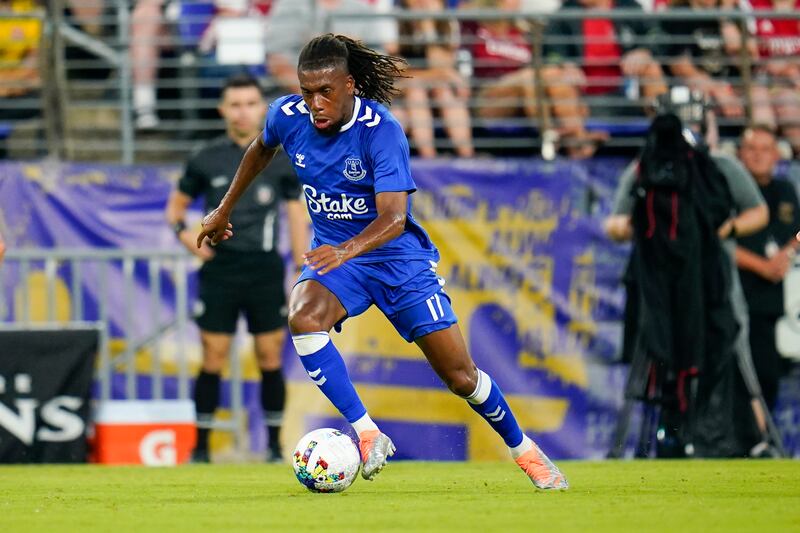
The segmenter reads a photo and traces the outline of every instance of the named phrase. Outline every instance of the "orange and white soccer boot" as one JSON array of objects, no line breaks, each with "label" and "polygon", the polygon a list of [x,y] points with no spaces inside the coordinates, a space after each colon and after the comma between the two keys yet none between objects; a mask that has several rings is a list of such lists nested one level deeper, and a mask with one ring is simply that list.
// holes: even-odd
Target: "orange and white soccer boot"
[{"label": "orange and white soccer boot", "polygon": [[536,488],[544,490],[566,490],[569,486],[565,477],[560,471],[541,450],[535,443],[532,443],[532,448],[514,460],[530,479]]},{"label": "orange and white soccer boot", "polygon": [[385,466],[389,457],[395,453],[396,449],[390,438],[378,430],[369,430],[359,433],[359,445],[362,461],[361,476],[367,480],[372,480]]}]

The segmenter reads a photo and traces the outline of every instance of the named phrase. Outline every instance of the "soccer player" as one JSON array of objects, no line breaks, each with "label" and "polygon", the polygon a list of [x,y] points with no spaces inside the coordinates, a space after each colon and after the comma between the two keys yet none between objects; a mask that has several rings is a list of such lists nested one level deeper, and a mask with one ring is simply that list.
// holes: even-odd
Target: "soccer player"
[{"label": "soccer player", "polygon": [[394,82],[402,74],[403,60],[380,54],[342,35],[325,34],[309,41],[300,54],[297,71],[302,94],[280,97],[270,106],[263,134],[249,146],[228,191],[217,208],[206,217],[196,243],[200,247],[207,236],[214,244],[232,238],[231,211],[256,174],[267,165],[281,144],[293,162],[303,189],[315,232],[311,250],[304,255],[305,266],[289,298],[289,324],[295,348],[309,376],[359,434],[363,478],[374,479],[396,448],[370,417],[348,376],[344,361],[329,337],[329,331],[376,304],[406,341],[414,341],[450,390],[465,400],[503,439],[517,463],[539,489],[567,489],[567,479],[530,438],[524,435],[500,389],[487,373],[477,368],[467,350],[442,279],[435,272],[440,253],[411,213],[409,196],[416,188],[410,173],[408,143],[401,128],[385,106],[396,92]]}]

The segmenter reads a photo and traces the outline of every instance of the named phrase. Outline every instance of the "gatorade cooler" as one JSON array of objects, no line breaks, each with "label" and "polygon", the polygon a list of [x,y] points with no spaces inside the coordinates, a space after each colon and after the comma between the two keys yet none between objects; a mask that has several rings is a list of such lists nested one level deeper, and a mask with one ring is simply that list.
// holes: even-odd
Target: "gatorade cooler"
[{"label": "gatorade cooler", "polygon": [[196,442],[195,410],[193,402],[188,400],[166,400],[140,401],[106,401],[100,403],[95,415],[95,432],[93,441],[94,461],[103,464],[141,464],[151,466],[171,466],[188,461]]}]

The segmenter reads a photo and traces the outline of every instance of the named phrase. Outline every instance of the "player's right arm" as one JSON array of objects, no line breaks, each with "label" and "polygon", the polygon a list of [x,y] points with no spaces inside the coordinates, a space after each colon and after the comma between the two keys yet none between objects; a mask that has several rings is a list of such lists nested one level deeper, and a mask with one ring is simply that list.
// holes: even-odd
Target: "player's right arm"
[{"label": "player's right arm", "polygon": [[[203,221],[203,228],[197,238],[197,247],[201,246],[206,236],[210,239],[212,246],[233,236],[232,228],[229,219],[235,205],[243,193],[256,177],[271,161],[277,152],[282,142],[280,128],[278,121],[280,106],[293,96],[289,95],[276,100],[270,105],[267,115],[265,128],[259,136],[250,144],[245,153],[228,190],[217,208],[207,215]],[[284,117],[289,115],[283,112]]]},{"label": "player's right arm", "polygon": [[266,146],[264,139],[265,135],[261,134],[253,141],[246,151],[229,188],[218,207],[211,212],[203,219],[202,230],[198,236],[196,244],[199,249],[207,236],[214,245],[233,236],[232,227],[229,221],[231,212],[241,196],[254,179],[270,162],[278,150],[278,146]]}]

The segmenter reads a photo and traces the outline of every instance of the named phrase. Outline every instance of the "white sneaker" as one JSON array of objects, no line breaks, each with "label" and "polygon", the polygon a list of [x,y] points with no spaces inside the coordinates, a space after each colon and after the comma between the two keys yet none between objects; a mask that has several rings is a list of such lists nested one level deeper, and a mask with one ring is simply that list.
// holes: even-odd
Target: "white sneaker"
[{"label": "white sneaker", "polygon": [[135,121],[135,126],[137,130],[152,130],[157,128],[159,124],[159,119],[155,112],[145,112],[137,114]]}]

